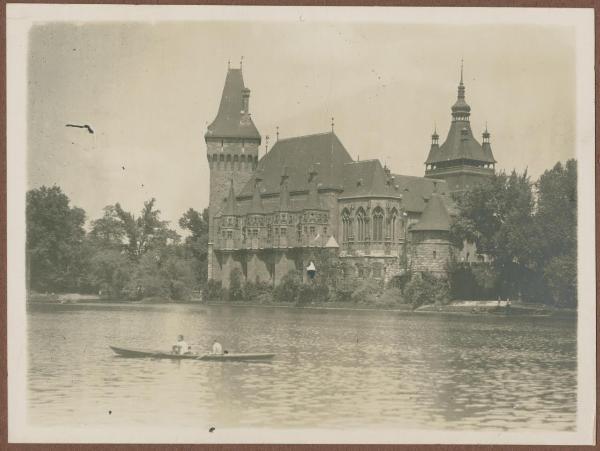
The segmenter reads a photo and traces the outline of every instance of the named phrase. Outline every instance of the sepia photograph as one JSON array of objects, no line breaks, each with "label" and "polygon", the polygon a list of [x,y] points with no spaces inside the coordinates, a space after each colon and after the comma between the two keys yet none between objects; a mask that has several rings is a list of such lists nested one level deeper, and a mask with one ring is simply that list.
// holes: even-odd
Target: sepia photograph
[{"label": "sepia photograph", "polygon": [[8,434],[10,442],[99,443],[425,443],[594,445],[596,388],[594,132],[594,9],[42,5],[7,5]]}]

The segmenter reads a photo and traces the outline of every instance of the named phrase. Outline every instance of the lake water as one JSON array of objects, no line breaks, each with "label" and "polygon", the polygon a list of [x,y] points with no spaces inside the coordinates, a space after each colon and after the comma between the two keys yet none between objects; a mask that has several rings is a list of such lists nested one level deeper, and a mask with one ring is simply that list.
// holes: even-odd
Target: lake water
[{"label": "lake water", "polygon": [[[576,321],[544,317],[522,318],[373,311],[325,310],[189,305],[89,305],[33,305],[28,307],[28,419],[32,425],[49,426],[121,425],[144,426],[167,424],[201,427],[317,427],[322,428],[382,426],[408,428],[500,430],[543,429],[557,431],[574,430],[576,423]],[[107,345],[168,350],[179,332],[200,351],[208,349],[215,338],[232,352],[262,352],[277,353],[272,363],[213,362],[118,358]]]}]

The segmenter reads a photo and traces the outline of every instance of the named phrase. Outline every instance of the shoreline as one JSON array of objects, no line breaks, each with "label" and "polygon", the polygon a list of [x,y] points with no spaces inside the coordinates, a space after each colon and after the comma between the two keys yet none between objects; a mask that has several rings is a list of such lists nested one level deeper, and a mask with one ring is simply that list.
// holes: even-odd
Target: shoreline
[{"label": "shoreline", "polygon": [[[428,304],[415,309],[409,304],[400,304],[396,306],[360,305],[348,305],[337,303],[299,305],[292,303],[285,303],[281,304],[219,301],[169,301],[155,302],[113,300],[89,297],[85,299],[63,301],[53,300],[27,299],[27,305],[63,305],[67,306],[86,305],[117,305],[130,306],[186,305],[209,306],[222,306],[256,308],[279,308],[303,310],[368,311],[374,311],[415,314],[433,314],[479,316],[524,317],[547,317],[567,319],[577,319],[577,310],[571,309],[564,309],[538,304],[513,304],[508,311],[505,307],[489,306],[489,301],[469,301],[473,304],[461,305],[465,301],[455,301],[446,305],[438,305]],[[478,306],[477,303],[488,304],[484,306]]]}]

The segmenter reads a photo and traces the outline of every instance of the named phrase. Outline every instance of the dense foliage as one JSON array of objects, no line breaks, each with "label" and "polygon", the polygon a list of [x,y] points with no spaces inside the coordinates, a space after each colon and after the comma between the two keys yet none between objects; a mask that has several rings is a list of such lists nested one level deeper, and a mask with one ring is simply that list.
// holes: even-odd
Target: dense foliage
[{"label": "dense foliage", "polygon": [[85,291],[89,289],[86,279],[86,272],[88,265],[88,255],[85,243],[85,213],[82,209],[70,206],[68,198],[57,185],[49,188],[44,186],[38,189],[29,191],[26,197],[26,240],[28,276],[31,287],[36,290],[52,292],[71,291]]},{"label": "dense foliage", "polygon": [[206,280],[206,259],[208,238],[207,212],[200,214],[191,208],[180,219],[180,226],[191,233],[182,244],[179,235],[169,227],[168,221],[162,221],[154,199],[145,202],[139,216],[124,210],[119,203],[105,207],[103,216],[90,222],[90,231],[85,233],[85,215],[82,209],[69,206],[69,198],[56,186],[49,188],[44,186],[27,192],[27,252],[30,277],[30,288],[39,292],[67,292],[98,293],[105,298],[134,300],[147,298],[186,300],[191,298],[193,291],[200,289]]},{"label": "dense foliage", "polygon": [[[558,163],[550,170],[545,171],[537,182],[533,183],[526,173],[498,173],[487,183],[478,186],[456,198],[459,210],[459,215],[452,228],[453,241],[460,247],[465,240],[475,243],[479,251],[491,257],[491,265],[470,276],[478,278],[477,284],[492,295],[565,306],[576,306],[577,301],[576,284],[577,220],[577,169],[575,160],[568,160],[565,165]],[[461,266],[456,266],[453,276],[470,277]]]}]

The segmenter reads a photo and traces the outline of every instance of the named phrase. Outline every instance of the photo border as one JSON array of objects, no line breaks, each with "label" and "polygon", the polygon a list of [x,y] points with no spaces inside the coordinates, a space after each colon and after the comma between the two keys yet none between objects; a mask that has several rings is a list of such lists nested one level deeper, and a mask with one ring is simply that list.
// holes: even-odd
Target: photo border
[{"label": "photo border", "polygon": [[[7,182],[13,187],[18,187],[23,189],[22,193],[25,193],[25,178],[14,172],[14,165],[19,163],[18,156],[6,151],[12,146],[6,133],[8,128],[14,133],[24,133],[23,127],[15,119],[7,116],[7,110],[4,110],[6,121],[3,125],[2,130],[6,145],[3,149],[2,167],[0,170],[3,181],[0,193],[2,208],[0,212],[0,224],[6,238],[0,247],[0,254],[3,258],[3,277],[0,286],[6,310],[0,326],[7,337],[17,333],[20,327],[19,322],[7,322],[10,312],[7,291],[11,289],[11,285],[7,283],[8,278],[7,273],[9,269],[7,255],[11,256],[11,267],[19,267],[24,268],[24,239],[16,241],[12,239],[18,231],[18,225],[12,222],[13,215],[18,215],[24,220],[24,202],[15,202],[7,196]],[[389,2],[375,2],[363,3],[348,1],[344,2],[328,2],[327,6],[447,6],[500,6],[511,7],[516,6],[559,7],[566,6],[580,8],[595,7],[595,1],[545,1],[541,2],[527,1],[498,2],[490,1],[459,1],[405,2],[401,1]],[[5,67],[5,77],[2,90],[3,101],[3,108],[6,108],[7,102],[11,102],[11,96],[16,94],[12,92],[7,92],[7,80],[10,84],[10,76],[13,70],[7,63],[9,56],[13,62],[15,55],[8,53],[6,40],[8,29],[6,20],[7,16],[7,4],[3,9],[4,19],[2,23],[5,33],[3,33],[5,44],[2,48],[2,54]],[[578,239],[578,277],[589,277],[592,271],[591,278],[593,279],[599,275],[598,264],[595,265],[595,271],[588,266],[583,265],[584,256],[588,256],[592,252],[596,253],[596,248]],[[578,235],[584,235],[584,231],[597,239],[597,233],[591,224],[585,221],[581,221],[581,206],[592,191],[590,186],[585,186],[583,190],[580,182],[578,183],[579,205]],[[154,5],[158,4],[162,6],[183,5],[198,5],[202,3],[160,1],[152,3],[138,1],[126,2],[114,1],[110,2],[72,2],[81,4],[96,5],[100,4],[109,5]],[[0,399],[3,407],[2,412],[2,439],[5,444],[8,439],[8,404],[10,400],[7,395],[8,385],[7,378],[4,378],[4,385]],[[214,446],[219,442],[213,442],[194,446],[203,449],[250,449],[274,449],[280,445],[226,445]],[[596,356],[598,351],[597,318],[598,312],[596,308],[594,314],[589,318],[583,318],[584,321],[595,321],[596,326],[591,330],[587,330],[583,338],[595,344]],[[596,156],[594,168],[578,164],[579,177],[584,178],[589,177],[589,174],[582,177],[584,171],[591,172],[592,180],[597,179],[600,169]],[[327,449],[383,449],[377,445],[338,445],[322,446]],[[259,2],[243,1],[220,3],[220,5],[258,5],[281,6],[283,3],[264,1]],[[578,331],[578,386],[581,379],[582,350],[580,344],[583,335]],[[10,355],[6,340],[4,350],[2,365],[6,375],[8,373],[7,361],[16,355]],[[598,100],[594,97],[594,104],[583,112],[593,120],[594,114],[598,112]],[[144,445],[144,449],[176,449],[186,441],[178,445],[167,446],[163,445]],[[598,143],[597,130],[592,129],[592,135],[588,136],[583,132],[584,139],[590,140],[589,146]],[[92,444],[93,449],[115,449],[124,446],[111,444],[107,445]],[[587,88],[580,82],[577,86],[578,102],[590,92],[580,92]],[[66,445],[53,445],[52,449],[81,449],[80,445],[72,444]],[[469,445],[465,446],[457,445],[446,446],[442,449],[475,449],[478,445]],[[323,3],[311,2],[296,2],[292,5],[299,7],[317,5],[323,5]],[[416,445],[393,445],[385,449],[415,449]],[[578,116],[577,125],[577,140],[582,139],[581,121]],[[595,390],[596,414],[594,421],[596,434],[598,430],[597,413],[597,390]],[[593,49],[594,69],[598,67],[598,51]],[[424,445],[419,445],[417,449],[440,449],[440,446]],[[480,434],[480,431],[460,431],[458,435]],[[30,449],[30,445],[10,445],[15,449]],[[24,358],[24,349],[17,350],[16,359]],[[344,8],[335,8],[334,15],[344,14]],[[597,11],[594,9],[594,22],[597,27],[599,21]],[[21,249],[19,259],[15,261],[15,249]],[[593,82],[596,89],[598,88],[598,75],[596,74]],[[598,218],[598,201],[595,201],[596,221]],[[27,2],[33,5],[37,5],[39,9],[45,7],[35,2]],[[582,324],[582,312],[579,312],[579,328]],[[595,182],[595,195],[600,188],[599,184]],[[11,218],[7,219],[7,211],[11,211]],[[11,242],[8,241],[7,230],[11,235]],[[581,392],[578,387],[578,397],[580,401]],[[260,432],[256,438],[260,444]],[[528,446],[528,449],[534,449],[538,447]],[[25,155],[21,155],[23,164]],[[592,338],[596,332],[596,341]],[[574,447],[570,446],[563,449],[571,449]],[[598,372],[596,366],[596,382]],[[349,435],[344,430],[344,436]],[[45,445],[35,445],[36,448]],[[292,448],[288,444],[285,448]],[[23,51],[22,56],[27,56]],[[583,162],[578,157],[578,162]],[[11,173],[6,172],[11,168]],[[597,43],[597,37],[593,41]],[[596,298],[598,288],[596,286]],[[578,145],[578,156],[580,150]],[[291,6],[289,3],[284,6]],[[421,431],[422,434],[428,431]],[[491,448],[489,445],[484,448]],[[24,164],[21,169],[25,169]],[[578,113],[582,112],[578,109]]]}]

